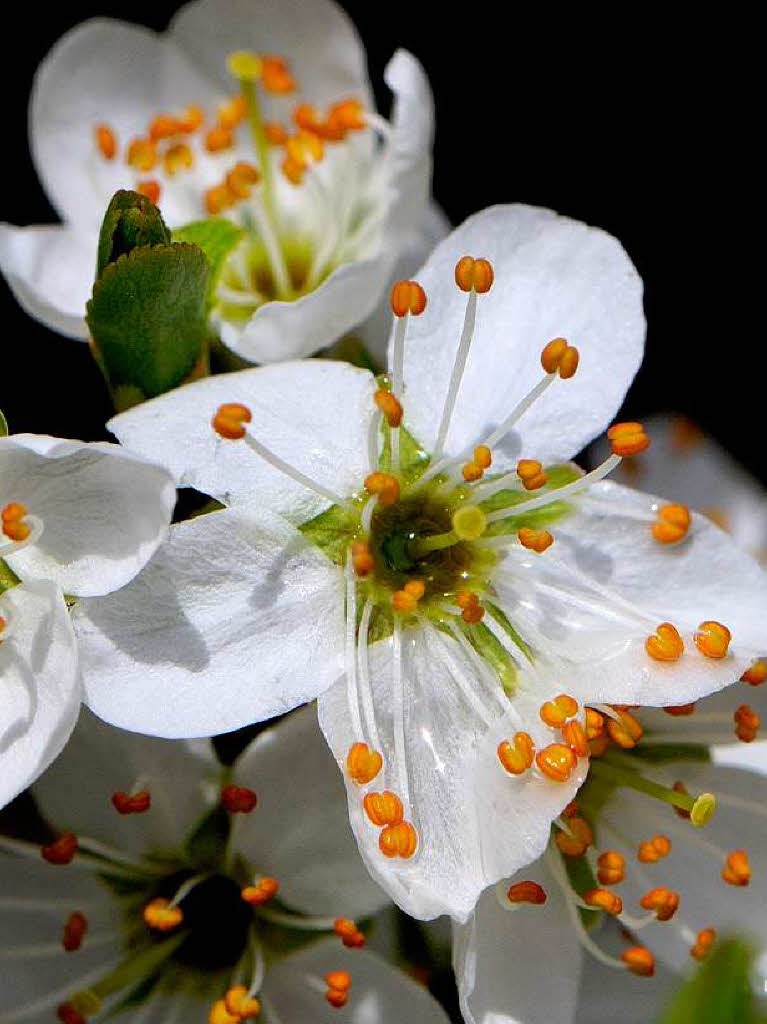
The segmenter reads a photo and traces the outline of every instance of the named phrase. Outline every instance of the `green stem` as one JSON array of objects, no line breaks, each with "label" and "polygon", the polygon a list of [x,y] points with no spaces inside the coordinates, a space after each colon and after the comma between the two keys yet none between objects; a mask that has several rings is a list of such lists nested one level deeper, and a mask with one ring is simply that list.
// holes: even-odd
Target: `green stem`
[{"label": "green stem", "polygon": [[691,795],[675,791],[645,778],[636,772],[619,766],[613,762],[602,759],[592,759],[590,763],[589,772],[597,778],[601,778],[634,790],[686,811],[691,812],[696,802],[696,798]]}]

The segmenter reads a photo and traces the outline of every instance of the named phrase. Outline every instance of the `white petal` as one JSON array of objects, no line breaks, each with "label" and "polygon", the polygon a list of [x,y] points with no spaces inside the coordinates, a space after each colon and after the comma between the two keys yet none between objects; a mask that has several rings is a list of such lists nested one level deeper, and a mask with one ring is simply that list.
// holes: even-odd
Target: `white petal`
[{"label": "white petal", "polygon": [[5,805],[34,780],[57,757],[74,727],[80,707],[81,682],[77,661],[77,649],[69,615],[60,592],[54,583],[35,581],[10,588],[0,597],[0,614],[6,621],[6,637],[0,645],[0,678],[2,682],[2,701],[0,705],[0,807]]},{"label": "white petal", "polygon": [[87,339],[88,332],[84,319],[86,301],[90,298],[95,270],[96,237],[85,233],[81,234],[63,226],[18,228],[7,224],[0,224],[0,266],[17,300],[26,312],[57,332],[81,340]]},{"label": "white petal", "polygon": [[[196,755],[185,742],[155,739],[109,727],[84,708],[75,731],[61,755],[34,785],[34,796],[42,812],[54,827],[66,828],[121,849],[152,855],[180,854],[185,840],[210,805],[210,796],[218,796],[215,785],[220,771],[212,756],[208,761]],[[149,811],[139,815],[120,816],[112,804],[111,797],[117,791],[133,793],[139,788],[150,790],[152,801]]]},{"label": "white petal", "polygon": [[213,432],[210,421],[221,403],[242,402],[252,410],[255,436],[274,453],[318,483],[345,497],[359,491],[369,470],[367,460],[367,433],[373,409],[374,378],[367,372],[339,362],[312,360],[226,374],[191,384],[136,407],[110,421],[109,427],[126,447],[151,457],[160,457],[181,486],[192,486],[230,505],[257,504],[299,524],[309,520],[330,503],[264,462],[242,442],[221,441]]},{"label": "white petal", "polygon": [[[539,856],[548,840],[551,821],[573,796],[585,773],[584,761],[567,784],[552,783],[533,770],[516,779],[506,774],[497,758],[497,744],[521,729],[530,733],[538,749],[553,740],[537,715],[542,698],[522,684],[510,703],[497,687],[491,691],[483,678],[465,662],[455,642],[415,628],[403,634],[404,728],[411,810],[404,817],[413,821],[419,834],[419,849],[411,861],[386,859],[378,849],[378,834],[362,810],[363,789],[347,781],[350,819],[365,863],[374,878],[409,915],[427,919],[445,913],[465,921],[481,892],[490,884]],[[373,792],[388,789],[402,795],[404,789],[395,750],[395,696],[391,639],[370,647],[371,685],[384,769],[369,787]],[[351,744],[360,738],[352,726],[347,700],[345,678],[319,699],[320,724],[345,776],[345,760]],[[472,707],[456,678],[461,675],[476,703]]]},{"label": "white petal", "polygon": [[343,645],[343,585],[341,573],[285,521],[271,515],[224,510],[172,526],[169,538],[137,580],[109,598],[81,601],[75,613],[88,705],[102,718],[124,728],[169,738],[213,735],[279,714],[316,697],[340,673]]},{"label": "white petal", "polygon": [[540,906],[522,905],[508,912],[500,907],[492,888],[482,895],[468,924],[454,927],[453,962],[464,1020],[469,1024],[569,1024],[575,1020],[582,951],[570,921],[563,893],[541,861],[536,861],[508,882],[532,880],[542,885],[548,896],[546,903]]},{"label": "white petal", "polygon": [[[263,989],[265,999],[273,1005],[278,1018],[286,1024],[298,1024],[305,1021],[314,1024],[334,1024],[341,1017],[352,1024],[395,1024],[417,1021],[421,1024],[448,1024],[448,1017],[426,989],[376,955],[366,951],[344,949],[337,940],[327,939],[277,961],[270,967]],[[347,970],[352,980],[347,1007],[341,1011],[330,1007],[323,996],[323,987],[315,988],[310,980],[323,982],[325,974],[336,970]]]},{"label": "white petal", "polygon": [[318,726],[315,705],[298,710],[276,726],[260,735],[236,762],[234,777],[237,783],[257,790],[259,801],[257,811],[237,820],[234,845],[259,872],[280,880],[280,899],[304,914],[341,916],[357,919],[374,914],[389,902],[384,892],[372,882],[362,862],[348,822],[343,786],[337,767]]},{"label": "white petal", "polygon": [[45,522],[41,539],[6,558],[19,575],[52,579],[67,593],[82,596],[103,595],[127,583],[147,563],[165,536],[175,503],[175,488],[169,474],[157,464],[132,455],[116,445],[102,443],[90,444],[38,435],[20,434],[0,439],[0,478],[2,482],[2,504],[17,500]]},{"label": "white petal", "polygon": [[427,449],[434,444],[462,325],[467,296],[454,285],[454,266],[466,254],[490,259],[496,279],[489,293],[479,296],[475,334],[445,449],[455,455],[475,444],[501,421],[543,375],[539,356],[545,343],[561,335],[580,350],[581,361],[574,379],[557,382],[536,402],[496,453],[496,465],[512,464],[522,455],[546,462],[569,458],[602,429],[618,409],[642,357],[645,328],[641,281],[620,243],[604,232],[543,209],[517,205],[493,207],[471,217],[439,245],[417,276],[429,299],[424,314],[410,321],[405,359],[406,416],[409,427]]}]

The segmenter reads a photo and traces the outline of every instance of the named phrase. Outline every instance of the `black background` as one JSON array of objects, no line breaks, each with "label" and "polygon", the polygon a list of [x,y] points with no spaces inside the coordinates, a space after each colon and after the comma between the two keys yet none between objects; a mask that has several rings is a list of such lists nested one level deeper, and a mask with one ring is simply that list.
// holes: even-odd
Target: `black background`
[{"label": "black background", "polygon": [[[589,18],[580,10],[570,18],[553,8],[523,9],[506,3],[440,4],[347,0],[346,6],[367,46],[371,76],[384,112],[389,103],[381,72],[398,44],[407,47],[425,63],[437,101],[434,194],[454,223],[494,202],[522,201],[542,205],[607,229],[622,241],[645,280],[649,328],[646,360],[629,395],[623,414],[634,417],[665,409],[686,412],[717,437],[757,476],[767,476],[761,421],[765,394],[761,302],[763,268],[758,141],[762,133],[755,109],[760,65],[749,44],[754,28],[720,11],[710,23],[699,7],[691,20],[652,19],[626,6]],[[111,410],[102,382],[85,346],[56,336],[26,317],[3,285],[3,335],[0,365],[0,402],[14,429],[98,439]],[[112,15],[164,29],[176,5],[135,1],[126,6],[77,2],[62,6],[14,8],[15,25],[6,24],[3,66],[3,185],[0,217],[20,225],[56,220],[36,179],[26,142],[26,104],[35,67],[59,35],[87,16]]]}]

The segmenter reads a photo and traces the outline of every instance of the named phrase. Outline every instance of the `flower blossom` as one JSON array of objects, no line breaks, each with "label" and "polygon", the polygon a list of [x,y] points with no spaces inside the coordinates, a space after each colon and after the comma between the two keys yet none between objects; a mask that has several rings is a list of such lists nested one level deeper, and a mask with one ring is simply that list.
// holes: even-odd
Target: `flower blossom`
[{"label": "flower blossom", "polygon": [[[180,485],[193,486],[224,504],[224,509],[173,527],[168,541],[135,583],[112,598],[83,602],[77,611],[88,703],[101,717],[125,727],[174,737],[214,733],[277,714],[318,695],[322,727],[346,780],[351,823],[369,870],[405,911],[425,919],[445,912],[465,921],[483,889],[541,855],[553,820],[573,797],[588,772],[588,742],[609,706],[688,703],[731,682],[762,652],[767,578],[711,521],[604,479],[622,460],[650,443],[639,423],[611,426],[612,454],[589,475],[566,461],[610,422],[640,361],[644,334],[640,281],[620,244],[603,232],[537,208],[493,207],[471,218],[437,247],[417,278],[394,285],[390,376],[377,381],[365,370],[318,360],[261,368],[192,384],[113,419],[110,427],[124,444],[148,453],[162,437],[165,463]],[[630,723],[608,726],[630,743]]]},{"label": "flower blossom", "polygon": [[73,729],[81,703],[81,682],[75,638],[64,596],[104,595],[124,585],[138,573],[164,539],[175,502],[175,486],[166,470],[113,444],[89,444],[39,435],[19,434],[0,438],[0,718],[0,807],[36,778],[58,754]]},{"label": "flower blossom", "polygon": [[152,199],[172,229],[210,217],[226,218],[243,229],[243,236],[219,275],[211,318],[225,344],[247,359],[264,362],[304,356],[329,345],[370,316],[401,256],[419,262],[443,230],[441,214],[429,209],[433,102],[423,70],[409,53],[397,51],[384,75],[395,97],[391,123],[375,112],[362,44],[344,12],[331,0],[263,0],[257,4],[235,0],[199,0],[180,9],[164,36],[118,20],[94,19],[72,29],[57,44],[38,70],[30,106],[31,148],[39,176],[64,224],[53,227],[1,227],[0,264],[22,306],[62,334],[85,339],[84,309],[91,289],[98,228],[114,191],[130,186]]}]

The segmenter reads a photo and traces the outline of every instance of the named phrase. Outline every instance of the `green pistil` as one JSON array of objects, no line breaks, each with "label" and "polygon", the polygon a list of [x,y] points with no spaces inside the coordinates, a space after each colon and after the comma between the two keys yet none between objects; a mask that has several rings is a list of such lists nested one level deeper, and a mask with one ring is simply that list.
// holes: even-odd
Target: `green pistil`
[{"label": "green pistil", "polygon": [[264,208],[276,232],[277,226],[276,211],[274,191],[274,182],[268,144],[264,130],[260,104],[255,84],[251,81],[240,79],[241,91],[247,105],[249,123],[259,164],[259,168],[262,178],[262,191]]},{"label": "green pistil", "polygon": [[462,541],[458,536],[453,529],[451,531],[440,534],[436,534],[416,540],[409,544],[408,551],[412,559],[416,560],[424,557],[430,553],[449,548]]},{"label": "green pistil", "polygon": [[646,778],[636,771],[616,763],[608,754],[601,759],[591,759],[589,771],[594,777],[634,790],[689,813],[693,825],[700,828],[707,823],[715,808],[715,799],[711,794],[705,793],[695,797],[689,794],[671,789]]}]

